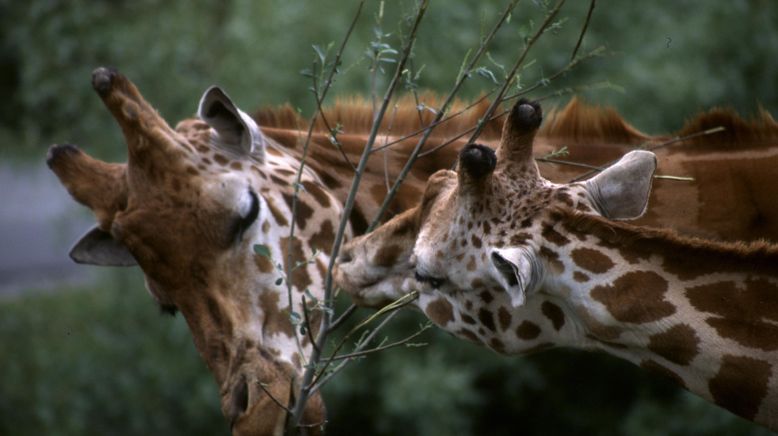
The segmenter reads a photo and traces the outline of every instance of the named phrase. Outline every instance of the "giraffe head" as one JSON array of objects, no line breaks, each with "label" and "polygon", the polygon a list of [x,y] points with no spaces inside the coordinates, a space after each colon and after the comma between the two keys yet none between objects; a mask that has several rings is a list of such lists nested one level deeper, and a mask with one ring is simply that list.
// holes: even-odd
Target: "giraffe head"
[{"label": "giraffe head", "polygon": [[[70,256],[77,262],[100,265],[139,265],[145,275],[147,288],[163,309],[181,312],[189,325],[195,345],[219,384],[223,411],[235,434],[276,434],[283,431],[288,407],[310,346],[305,335],[297,337],[289,315],[302,312],[301,297],[308,287],[313,294],[321,293],[321,272],[325,254],[315,254],[313,248],[328,249],[332,239],[332,222],[339,219],[340,206],[311,173],[303,172],[299,202],[301,212],[318,210],[317,215],[298,213],[296,237],[289,237],[293,185],[299,164],[277,150],[277,145],[264,136],[254,121],[234,105],[224,92],[213,86],[201,98],[197,119],[183,121],[173,130],[126,77],[113,70],[100,68],[94,71],[91,83],[123,131],[128,149],[127,164],[104,163],[69,145],[52,145],[46,161],[73,197],[93,211],[99,223],[74,246]],[[317,397],[307,404],[305,423],[318,424],[324,421],[322,401]],[[318,321],[312,318],[311,325],[317,329]],[[255,254],[255,245],[264,247]]]},{"label": "giraffe head", "polygon": [[[471,144],[461,151],[457,171],[439,171],[430,178],[420,205],[394,218],[372,233],[355,239],[344,248],[335,272],[336,281],[359,303],[370,306],[379,306],[414,290],[420,291],[417,305],[434,323],[456,335],[482,343],[501,352],[526,352],[541,344],[564,341],[559,336],[576,335],[575,325],[559,325],[560,308],[540,291],[543,283],[554,279],[560,264],[544,246],[567,237],[553,229],[553,211],[566,208],[614,219],[630,219],[640,216],[645,210],[655,164],[654,155],[636,150],[588,181],[566,185],[554,184],[540,177],[532,155],[532,142],[542,119],[541,107],[534,102],[520,101],[513,108],[503,128],[502,138],[496,153],[483,145]],[[558,319],[553,329],[540,331],[536,319],[544,316]]]}]

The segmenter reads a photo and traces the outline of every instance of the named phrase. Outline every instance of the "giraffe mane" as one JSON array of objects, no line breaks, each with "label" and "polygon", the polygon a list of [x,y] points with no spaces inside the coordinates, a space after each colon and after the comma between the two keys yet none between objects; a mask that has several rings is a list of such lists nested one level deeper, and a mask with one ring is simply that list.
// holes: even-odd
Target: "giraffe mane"
[{"label": "giraffe mane", "polygon": [[622,222],[608,220],[602,217],[587,214],[564,207],[560,207],[551,212],[552,219],[562,222],[564,226],[571,230],[593,235],[611,245],[626,248],[640,246],[648,253],[656,251],[665,252],[669,250],[675,256],[689,259],[693,262],[701,258],[711,258],[723,264],[730,262],[743,262],[755,268],[775,271],[778,266],[778,245],[764,240],[745,242],[733,242],[717,241],[679,235],[675,230],[637,226]]},{"label": "giraffe mane", "polygon": [[[323,113],[328,125],[334,129],[339,124],[344,134],[368,134],[372,126],[373,110],[371,100],[358,96],[338,98],[334,104],[323,109]],[[415,98],[410,95],[404,95],[388,108],[379,130],[381,134],[404,135],[417,131],[432,123],[436,114],[428,109],[418,110]],[[491,102],[485,98],[480,98],[470,102],[455,99],[447,113],[451,115],[464,110],[462,114],[439,124],[433,131],[434,137],[453,137],[473,127],[486,111]],[[263,108],[254,113],[254,118],[261,127],[288,129],[307,129],[310,122],[289,105]],[[488,123],[479,137],[486,140],[500,138],[503,121],[501,117]],[[443,98],[432,93],[423,93],[418,96],[418,100],[427,108],[438,108],[443,102]],[[319,133],[330,133],[323,120],[318,117],[313,131]]]},{"label": "giraffe mane", "polygon": [[721,126],[725,128],[724,132],[693,138],[684,142],[690,145],[716,145],[733,146],[747,144],[765,144],[774,143],[778,138],[778,124],[768,111],[761,107],[756,115],[748,119],[741,117],[732,108],[722,108],[718,107],[699,114],[687,120],[677,134],[679,136],[684,136]]},{"label": "giraffe mane", "polygon": [[579,143],[588,143],[597,144],[601,143],[640,144],[649,141],[651,137],[641,132],[630,124],[612,108],[587,104],[574,96],[562,109],[551,109],[545,117],[543,124],[538,133],[539,136],[562,139]]}]

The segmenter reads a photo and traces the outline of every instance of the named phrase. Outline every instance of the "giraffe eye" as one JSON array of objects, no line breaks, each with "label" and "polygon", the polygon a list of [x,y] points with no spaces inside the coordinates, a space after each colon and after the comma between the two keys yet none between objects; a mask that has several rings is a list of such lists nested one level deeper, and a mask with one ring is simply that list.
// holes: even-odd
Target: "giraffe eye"
[{"label": "giraffe eye", "polygon": [[444,284],[445,280],[446,279],[434,277],[421,273],[417,269],[414,275],[416,280],[423,283],[429,283],[432,287],[436,289],[440,287]]},{"label": "giraffe eye", "polygon": [[245,231],[256,221],[259,213],[259,200],[257,194],[251,189],[249,189],[250,203],[249,210],[244,216],[240,216],[233,224],[232,233],[236,239],[240,239]]}]

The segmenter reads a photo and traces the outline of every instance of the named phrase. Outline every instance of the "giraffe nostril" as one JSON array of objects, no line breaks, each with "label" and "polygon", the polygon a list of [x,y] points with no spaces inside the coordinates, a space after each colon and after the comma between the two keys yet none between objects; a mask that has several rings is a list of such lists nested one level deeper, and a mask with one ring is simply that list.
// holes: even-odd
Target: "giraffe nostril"
[{"label": "giraffe nostril", "polygon": [[345,253],[341,253],[338,259],[339,263],[348,263],[352,261],[353,260],[351,252],[343,252]]}]

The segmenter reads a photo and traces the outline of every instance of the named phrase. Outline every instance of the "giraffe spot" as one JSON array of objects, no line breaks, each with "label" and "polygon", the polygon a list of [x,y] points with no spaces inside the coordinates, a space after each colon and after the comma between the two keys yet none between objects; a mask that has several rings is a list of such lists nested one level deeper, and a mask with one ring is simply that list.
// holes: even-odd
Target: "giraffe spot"
[{"label": "giraffe spot", "polygon": [[280,168],[275,169],[276,172],[284,176],[290,176],[295,175],[297,174],[293,171],[288,169]]},{"label": "giraffe spot", "polygon": [[269,221],[266,220],[262,222],[261,231],[266,234],[268,233],[270,228],[270,224]]},{"label": "giraffe spot", "polygon": [[504,306],[501,306],[498,311],[498,319],[501,331],[505,331],[509,327],[512,320],[510,313]]},{"label": "giraffe spot", "polygon": [[266,256],[258,254],[254,256],[255,263],[261,273],[268,273],[273,271],[273,265],[270,259]]},{"label": "giraffe spot", "polygon": [[470,316],[470,315],[462,313],[461,316],[462,321],[466,323],[466,324],[470,324],[472,325],[476,323],[475,319]]},{"label": "giraffe spot", "polygon": [[264,315],[263,332],[267,335],[281,334],[290,337],[294,337],[294,329],[287,311],[282,312],[279,306],[280,294],[276,292],[264,291],[259,291],[259,305]]},{"label": "giraffe spot", "polygon": [[491,331],[495,331],[496,329],[493,313],[489,310],[485,308],[481,308],[478,313],[478,318],[481,324],[482,325]]},{"label": "giraffe spot", "polygon": [[555,245],[559,246],[563,246],[569,243],[570,241],[568,238],[561,234],[557,231],[550,225],[545,225],[541,233],[541,236],[548,241]]},{"label": "giraffe spot", "polygon": [[488,291],[482,291],[479,295],[480,299],[486,304],[489,304],[494,298],[492,294]]},{"label": "giraffe spot", "polygon": [[606,255],[598,250],[583,247],[574,249],[571,253],[571,256],[575,264],[587,271],[597,274],[605,273],[615,266],[614,262]]},{"label": "giraffe spot", "polygon": [[500,353],[505,353],[505,348],[504,344],[501,340],[496,337],[492,337],[489,342],[489,346],[494,350]]},{"label": "giraffe spot", "polygon": [[526,340],[531,340],[536,338],[540,335],[541,331],[540,327],[534,323],[530,321],[525,320],[517,327],[516,332],[517,336],[521,339]]},{"label": "giraffe spot", "polygon": [[289,210],[294,210],[294,218],[297,225],[300,229],[304,229],[308,219],[313,215],[313,209],[304,201],[299,197],[296,203],[296,211],[293,207],[294,196],[283,193],[283,197],[289,207]]},{"label": "giraffe spot", "polygon": [[477,248],[481,248],[482,246],[482,242],[481,238],[480,238],[474,234],[473,234],[471,238],[471,242],[474,247]]},{"label": "giraffe spot", "polygon": [[274,203],[271,198],[267,197],[266,201],[273,217],[276,222],[279,226],[287,226],[288,222],[284,215],[278,208]]},{"label": "giraffe spot", "polygon": [[528,233],[523,232],[513,235],[510,239],[510,244],[515,246],[516,245],[521,245],[526,244],[526,242],[532,239],[532,235]]},{"label": "giraffe spot", "polygon": [[343,186],[334,176],[329,174],[325,171],[321,171],[317,173],[319,174],[326,187],[330,189],[335,189],[339,188]]},{"label": "giraffe spot", "polygon": [[242,168],[242,163],[238,161],[235,161],[231,163],[230,166],[231,169],[240,171],[244,168]]},{"label": "giraffe spot", "polygon": [[307,192],[314,197],[314,198],[321,206],[325,208],[329,208],[331,204],[330,199],[326,192],[316,183],[309,181],[305,181],[301,183]]},{"label": "giraffe spot", "polygon": [[428,304],[424,310],[427,317],[437,325],[444,327],[450,322],[454,320],[453,308],[450,302],[444,298],[440,297]]},{"label": "giraffe spot", "polygon": [[393,266],[396,262],[403,249],[400,245],[392,244],[380,247],[373,258],[373,263],[378,266],[385,267]]},{"label": "giraffe spot", "polygon": [[573,275],[573,279],[577,282],[582,283],[589,281],[590,277],[585,274],[579,271],[575,271]]},{"label": "giraffe spot", "polygon": [[[280,239],[284,266],[287,276],[294,287],[301,292],[305,290],[312,282],[307,270],[306,257],[303,248],[302,242],[296,237],[284,237]],[[300,262],[304,263],[295,268]]]},{"label": "giraffe spot", "polygon": [[593,299],[605,305],[610,314],[618,321],[638,324],[655,321],[674,314],[676,310],[674,305],[664,299],[668,286],[667,280],[655,272],[647,271],[633,271],[625,274],[614,281],[612,285],[601,285],[593,288],[590,294]]},{"label": "giraffe spot", "polygon": [[544,316],[545,316],[551,321],[553,326],[555,330],[559,331],[565,323],[565,318],[563,310],[555,304],[549,301],[544,301],[541,306],[541,310]]},{"label": "giraffe spot", "polygon": [[768,382],[771,374],[771,366],[769,362],[744,356],[724,355],[719,371],[714,378],[709,381],[709,388],[714,401],[718,405],[746,419],[753,420],[756,415],[763,400],[767,393]]},{"label": "giraffe spot", "polygon": [[699,352],[699,345],[700,341],[695,331],[688,324],[678,324],[663,332],[652,335],[649,340],[648,349],[653,352],[669,361],[679,365],[688,365]]},{"label": "giraffe spot", "polygon": [[365,233],[368,227],[368,223],[363,212],[360,210],[359,205],[355,205],[349,217],[350,222],[355,235],[357,235]]},{"label": "giraffe spot", "polygon": [[310,240],[311,247],[320,251],[325,251],[330,249],[334,240],[334,231],[332,223],[329,221],[324,221],[321,225],[319,231],[312,236]]},{"label": "giraffe spot", "polygon": [[479,278],[474,278],[471,282],[471,289],[476,290],[483,288],[485,286],[483,281]]},{"label": "giraffe spot", "polygon": [[276,175],[270,174],[270,178],[273,183],[280,186],[288,186],[289,182],[286,180],[282,178],[277,177]]},{"label": "giraffe spot", "polygon": [[773,296],[778,294],[778,286],[764,279],[749,278],[741,286],[737,286],[734,281],[726,281],[686,288],[686,295],[692,305],[697,309],[703,312],[713,314],[705,320],[721,336],[735,341],[747,347],[770,351],[778,350],[778,327],[775,323],[778,319],[778,304]]},{"label": "giraffe spot", "polygon": [[648,360],[644,360],[640,363],[640,367],[651,372],[670,379],[682,387],[686,388],[686,384],[680,376],[668,368],[650,359],[646,359]]},{"label": "giraffe spot", "polygon": [[225,166],[229,163],[229,159],[223,155],[218,153],[216,153],[213,157],[214,161],[215,161],[220,165]]},{"label": "giraffe spot", "polygon": [[473,271],[476,269],[476,265],[475,258],[473,255],[471,255],[466,266],[466,269],[469,271]]},{"label": "giraffe spot", "polygon": [[315,263],[320,277],[324,278],[327,274],[327,267],[321,259],[317,256]]},{"label": "giraffe spot", "polygon": [[462,337],[473,342],[480,342],[479,338],[478,337],[474,332],[470,330],[465,328],[462,328],[455,332],[455,335]]},{"label": "giraffe spot", "polygon": [[380,205],[385,197],[387,193],[387,189],[385,185],[380,184],[376,184],[369,188],[370,195],[375,203]]}]

